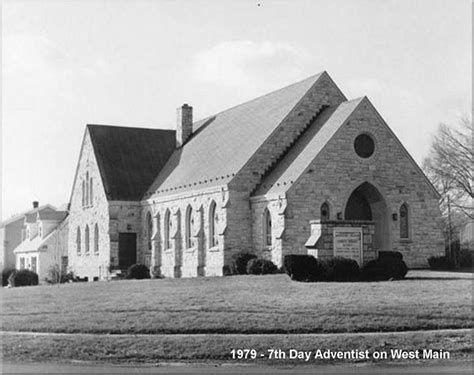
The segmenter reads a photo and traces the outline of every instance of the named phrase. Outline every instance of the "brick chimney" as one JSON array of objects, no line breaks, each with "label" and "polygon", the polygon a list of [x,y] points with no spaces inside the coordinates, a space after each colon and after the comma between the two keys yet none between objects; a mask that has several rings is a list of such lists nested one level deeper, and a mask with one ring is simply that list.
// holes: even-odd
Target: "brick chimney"
[{"label": "brick chimney", "polygon": [[177,118],[176,141],[176,147],[178,148],[183,146],[192,133],[193,115],[193,108],[187,104],[183,104],[182,106],[177,108]]},{"label": "brick chimney", "polygon": [[37,201],[33,201],[32,204],[34,209],[39,207],[39,202]]}]

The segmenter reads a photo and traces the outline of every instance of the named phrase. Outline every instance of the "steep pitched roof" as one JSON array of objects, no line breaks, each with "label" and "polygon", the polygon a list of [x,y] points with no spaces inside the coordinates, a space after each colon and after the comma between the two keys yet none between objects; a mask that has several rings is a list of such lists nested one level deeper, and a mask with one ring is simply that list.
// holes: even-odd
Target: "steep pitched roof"
[{"label": "steep pitched roof", "polygon": [[62,220],[67,216],[68,212],[66,211],[55,211],[51,212],[38,212],[37,217],[38,220],[63,221]]},{"label": "steep pitched roof", "polygon": [[260,185],[253,194],[255,196],[279,193],[287,191],[304,171],[312,161],[319,153],[340,127],[343,125],[350,115],[365,98],[361,98],[345,102],[337,106],[327,108],[315,121],[290,150],[276,167],[265,177]]},{"label": "steep pitched roof", "polygon": [[148,197],[154,194],[168,194],[173,191],[180,192],[193,189],[228,183],[232,178],[244,165],[322,75],[323,73],[309,77],[304,80],[214,115],[193,124],[193,135],[182,148],[176,150],[172,155],[151,186],[144,198]]},{"label": "steep pitched roof", "polygon": [[16,214],[0,223],[0,228],[2,228],[8,225],[17,221],[22,221],[22,223],[25,219],[25,215],[29,215],[34,214],[41,211],[52,211],[56,210],[56,208],[50,204],[46,204],[46,205],[39,206],[38,208],[34,208],[24,212],[17,214]]},{"label": "steep pitched roof", "polygon": [[139,201],[175,149],[175,130],[150,129],[100,125],[87,125],[96,158],[107,198],[111,200]]}]

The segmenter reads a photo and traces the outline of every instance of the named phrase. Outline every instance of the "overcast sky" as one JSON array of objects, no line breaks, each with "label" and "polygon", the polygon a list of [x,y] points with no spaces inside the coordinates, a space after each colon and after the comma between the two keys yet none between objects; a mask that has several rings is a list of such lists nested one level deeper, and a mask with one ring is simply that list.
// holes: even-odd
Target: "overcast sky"
[{"label": "overcast sky", "polygon": [[193,104],[196,120],[322,71],[326,70],[350,100],[366,94],[418,163],[426,156],[432,136],[440,122],[455,123],[460,116],[471,112],[472,79],[471,74],[471,2],[467,0],[358,0],[324,1],[190,0],[186,1],[94,0],[71,1],[65,0],[4,0],[2,12],[2,84],[3,220],[14,213],[29,209],[33,200],[58,205],[68,202],[85,125],[89,123],[165,128],[174,128],[176,107],[184,103]]}]

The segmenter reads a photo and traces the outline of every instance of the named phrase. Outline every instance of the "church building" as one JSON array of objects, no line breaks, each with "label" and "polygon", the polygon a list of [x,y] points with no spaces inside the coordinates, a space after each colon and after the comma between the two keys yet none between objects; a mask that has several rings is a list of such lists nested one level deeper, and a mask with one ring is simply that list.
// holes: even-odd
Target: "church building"
[{"label": "church building", "polygon": [[172,277],[220,276],[226,273],[233,255],[240,252],[252,252],[281,266],[285,255],[310,253],[323,257],[338,255],[336,241],[341,229],[361,231],[361,264],[376,257],[379,251],[400,251],[409,267],[427,267],[428,256],[444,254],[444,242],[440,225],[439,194],[367,98],[348,100],[327,73],[325,72],[198,121],[193,121],[193,108],[186,104],[177,109],[177,130],[96,125],[86,125],[71,195],[68,223],[69,264],[75,275],[93,280],[107,279],[135,263],[147,264],[155,276]]}]

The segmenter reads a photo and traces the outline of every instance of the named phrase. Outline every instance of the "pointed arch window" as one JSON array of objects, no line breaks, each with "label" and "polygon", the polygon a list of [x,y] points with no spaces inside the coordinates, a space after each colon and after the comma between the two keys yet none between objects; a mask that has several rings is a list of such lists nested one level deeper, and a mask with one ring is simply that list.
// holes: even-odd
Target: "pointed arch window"
[{"label": "pointed arch window", "polygon": [[146,230],[147,246],[147,250],[151,250],[152,248],[152,244],[153,228],[153,224],[152,217],[150,212],[148,212],[146,218]]},{"label": "pointed arch window", "polygon": [[166,210],[164,221],[164,249],[169,249],[171,246],[171,242],[170,238],[171,234],[171,224],[172,226],[170,215],[170,211],[168,210]]},{"label": "pointed arch window", "polygon": [[408,206],[406,203],[402,204],[399,211],[400,223],[400,238],[403,239],[408,239],[409,237],[409,213]]},{"label": "pointed arch window", "polygon": [[76,250],[78,255],[82,254],[81,253],[81,232],[79,227],[78,226],[76,233]]},{"label": "pointed arch window", "polygon": [[89,227],[90,226],[86,225],[85,230],[85,253],[87,256],[90,252],[90,240]]},{"label": "pointed arch window", "polygon": [[90,177],[89,182],[89,205],[92,206],[93,204],[93,179],[94,178]]},{"label": "pointed arch window", "polygon": [[209,218],[209,237],[210,247],[214,247],[218,246],[219,243],[217,231],[218,217],[217,213],[216,204],[213,200],[210,205]]},{"label": "pointed arch window", "polygon": [[85,182],[86,180],[85,191],[85,205],[88,206],[89,204],[89,172],[86,172],[86,177]]},{"label": "pointed arch window", "polygon": [[194,245],[193,241],[194,223],[193,211],[191,206],[188,206],[186,211],[185,222],[185,247],[188,248],[192,248]]},{"label": "pointed arch window", "polygon": [[85,182],[86,181],[82,180],[82,207],[85,207],[86,203],[85,202]]},{"label": "pointed arch window", "polygon": [[94,254],[99,254],[99,230],[97,222],[94,227]]},{"label": "pointed arch window", "polygon": [[264,237],[265,245],[268,246],[272,246],[272,223],[271,214],[267,207],[264,212]]},{"label": "pointed arch window", "polygon": [[330,219],[330,211],[329,206],[327,202],[325,202],[321,205],[320,212],[320,220],[322,221],[326,221]]}]

